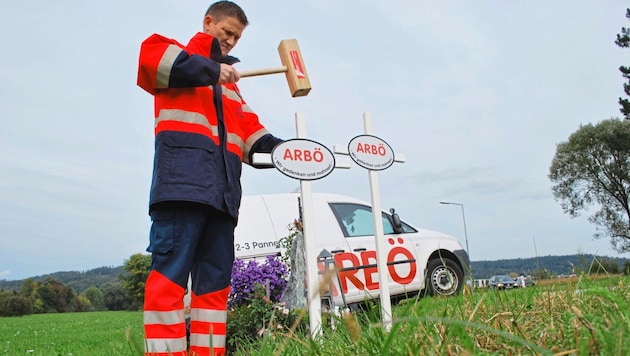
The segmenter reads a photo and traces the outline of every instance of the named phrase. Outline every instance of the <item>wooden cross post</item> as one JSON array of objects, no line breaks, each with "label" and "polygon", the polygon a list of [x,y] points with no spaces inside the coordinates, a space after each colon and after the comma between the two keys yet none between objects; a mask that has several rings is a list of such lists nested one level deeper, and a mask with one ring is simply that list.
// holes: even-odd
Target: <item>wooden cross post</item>
[{"label": "wooden cross post", "polygon": [[380,294],[382,318],[382,322],[384,327],[387,331],[391,330],[392,322],[391,303],[389,287],[389,280],[387,262],[387,246],[385,243],[381,209],[381,204],[377,171],[387,169],[395,162],[403,163],[405,160],[403,155],[395,155],[394,152],[386,142],[375,136],[371,135],[372,131],[371,114],[366,112],[363,115],[365,135],[358,136],[351,140],[345,151],[342,146],[334,145],[334,152],[338,154],[349,155],[355,163],[368,170],[371,194],[371,200],[374,223],[376,251],[377,253],[377,266],[380,285]]},{"label": "wooden cross post", "polygon": [[[257,164],[267,164],[275,166],[282,173],[292,178],[300,180],[303,232],[305,245],[307,284],[308,291],[307,298],[309,309],[309,319],[312,339],[321,336],[321,297],[318,289],[319,283],[319,278],[317,262],[319,254],[316,250],[314,224],[314,212],[312,195],[311,180],[323,178],[335,168],[350,168],[349,162],[341,160],[337,161],[331,151],[324,146],[314,141],[306,140],[306,121],[304,113],[297,112],[295,116],[297,139],[287,141],[277,146],[271,154],[254,154],[253,161]],[[298,155],[299,152],[299,160],[295,159]]]}]

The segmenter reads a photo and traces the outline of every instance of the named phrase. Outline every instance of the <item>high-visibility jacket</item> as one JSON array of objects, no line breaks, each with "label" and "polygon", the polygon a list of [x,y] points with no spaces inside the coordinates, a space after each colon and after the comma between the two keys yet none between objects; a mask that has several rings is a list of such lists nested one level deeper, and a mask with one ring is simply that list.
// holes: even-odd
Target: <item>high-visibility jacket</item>
[{"label": "high-visibility jacket", "polygon": [[207,204],[237,217],[242,192],[240,182],[242,162],[249,163],[254,152],[270,152],[281,140],[271,135],[259,121],[258,117],[250,108],[242,97],[235,83],[216,85],[220,71],[220,63],[232,64],[239,61],[233,57],[222,57],[218,41],[208,34],[198,32],[185,47],[176,41],[157,34],[152,35],[141,44],[137,84],[155,97],[155,152],[153,174],[150,196],[150,205],[165,201],[189,201]]}]

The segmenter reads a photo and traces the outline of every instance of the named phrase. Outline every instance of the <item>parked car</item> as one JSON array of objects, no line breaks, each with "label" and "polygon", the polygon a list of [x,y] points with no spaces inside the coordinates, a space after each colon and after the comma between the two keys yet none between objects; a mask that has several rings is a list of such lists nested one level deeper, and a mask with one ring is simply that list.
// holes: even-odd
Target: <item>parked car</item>
[{"label": "parked car", "polygon": [[515,286],[520,287],[530,287],[535,285],[535,282],[532,277],[528,276],[520,276],[516,278],[517,285]]},{"label": "parked car", "polygon": [[491,276],[488,281],[488,288],[505,289],[511,289],[517,287],[517,282],[511,277],[507,275],[494,275],[496,276]]}]

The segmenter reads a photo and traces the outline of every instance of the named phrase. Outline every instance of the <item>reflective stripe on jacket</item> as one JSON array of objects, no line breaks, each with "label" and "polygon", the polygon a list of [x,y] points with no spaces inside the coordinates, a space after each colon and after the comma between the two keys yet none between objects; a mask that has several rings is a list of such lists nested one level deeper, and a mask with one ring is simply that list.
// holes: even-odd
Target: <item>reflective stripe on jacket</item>
[{"label": "reflective stripe on jacket", "polygon": [[221,63],[233,64],[239,60],[233,57],[222,57],[218,41],[206,33],[197,33],[185,47],[174,40],[155,34],[146,39],[141,46],[137,84],[155,97],[155,154],[150,199],[150,205],[164,201],[192,201],[210,205],[237,218],[241,195],[240,177],[242,162],[249,163],[253,152],[270,152],[281,140],[271,135],[259,121],[258,117],[242,98],[236,84],[217,85]]}]

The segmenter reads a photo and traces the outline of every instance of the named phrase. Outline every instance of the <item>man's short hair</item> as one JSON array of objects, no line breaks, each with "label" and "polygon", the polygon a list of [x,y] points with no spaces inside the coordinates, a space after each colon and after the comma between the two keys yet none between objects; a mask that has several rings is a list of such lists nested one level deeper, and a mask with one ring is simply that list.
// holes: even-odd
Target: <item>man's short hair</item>
[{"label": "man's short hair", "polygon": [[205,16],[209,15],[217,22],[221,20],[226,17],[233,17],[237,19],[243,26],[247,26],[249,24],[245,13],[240,6],[230,1],[219,1],[214,3],[210,6],[206,12]]}]

